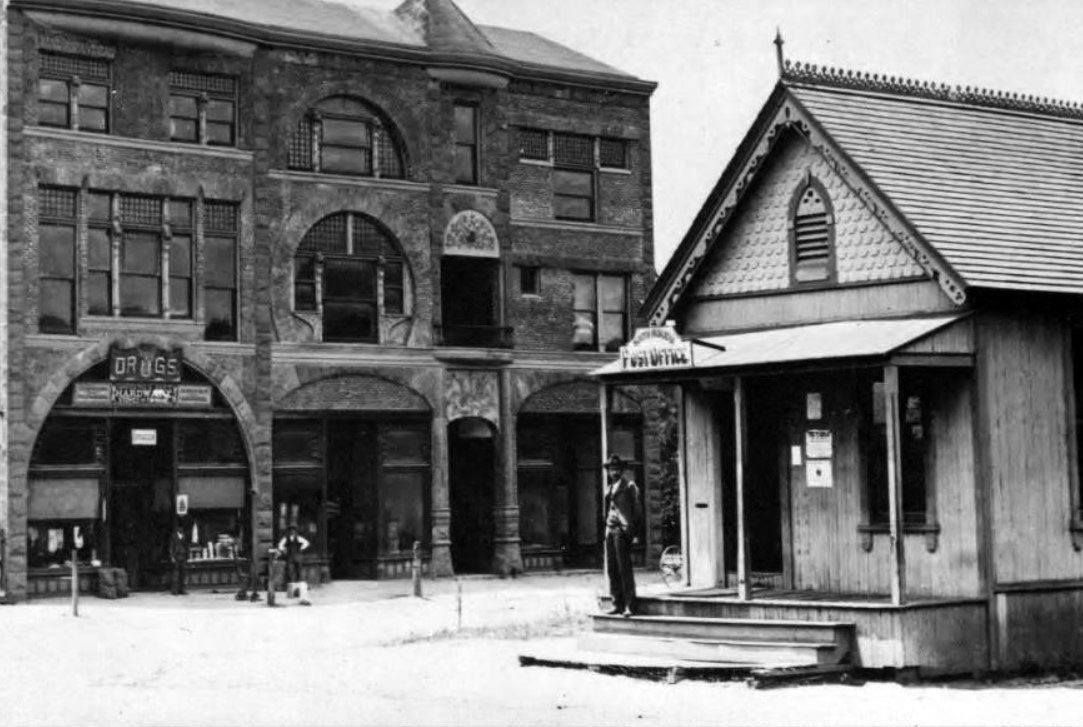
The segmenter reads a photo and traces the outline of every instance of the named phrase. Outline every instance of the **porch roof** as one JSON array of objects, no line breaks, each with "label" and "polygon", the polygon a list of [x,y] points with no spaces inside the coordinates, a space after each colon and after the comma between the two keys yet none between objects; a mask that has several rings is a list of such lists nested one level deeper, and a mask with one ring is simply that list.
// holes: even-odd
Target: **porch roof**
[{"label": "porch roof", "polygon": [[649,374],[653,379],[688,371],[745,369],[775,364],[806,363],[884,357],[896,352],[914,342],[967,317],[966,313],[947,315],[884,319],[849,320],[778,328],[691,339],[691,365],[658,369],[627,369],[620,358],[594,371],[593,376],[640,375]]}]

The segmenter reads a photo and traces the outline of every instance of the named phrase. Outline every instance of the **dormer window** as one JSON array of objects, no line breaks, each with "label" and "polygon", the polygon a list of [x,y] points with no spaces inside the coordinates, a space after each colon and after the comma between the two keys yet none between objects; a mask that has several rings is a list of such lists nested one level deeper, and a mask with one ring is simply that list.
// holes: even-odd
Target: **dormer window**
[{"label": "dormer window", "polygon": [[323,173],[400,179],[405,177],[405,163],[401,146],[390,125],[376,109],[361,100],[343,96],[337,96],[323,100],[307,112],[290,137],[287,162],[290,169]]},{"label": "dormer window", "polygon": [[792,274],[794,282],[799,283],[829,281],[833,276],[834,263],[833,244],[833,218],[829,200],[824,189],[817,181],[810,179],[798,192],[791,205],[791,226],[790,230]]}]

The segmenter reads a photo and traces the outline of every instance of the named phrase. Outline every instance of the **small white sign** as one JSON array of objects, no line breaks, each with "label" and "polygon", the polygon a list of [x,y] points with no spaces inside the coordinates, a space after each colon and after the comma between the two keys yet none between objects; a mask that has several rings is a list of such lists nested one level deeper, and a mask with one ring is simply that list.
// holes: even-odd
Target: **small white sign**
[{"label": "small white sign", "polygon": [[822,417],[822,395],[818,392],[810,392],[806,394],[806,418],[809,420],[820,420]]},{"label": "small white sign", "polygon": [[832,434],[831,430],[806,430],[806,436],[805,449],[806,456],[810,459],[829,459],[833,457]]},{"label": "small white sign", "polygon": [[833,488],[833,481],[832,460],[809,459],[806,464],[806,485],[810,488]]},{"label": "small white sign", "polygon": [[187,494],[178,494],[176,497],[176,514],[179,516],[187,515],[189,504]]},{"label": "small white sign", "polygon": [[800,445],[793,445],[791,448],[791,466],[797,467],[802,465],[803,463],[802,449]]},{"label": "small white sign", "polygon": [[157,430],[153,429],[131,429],[131,444],[134,446],[157,446]]}]

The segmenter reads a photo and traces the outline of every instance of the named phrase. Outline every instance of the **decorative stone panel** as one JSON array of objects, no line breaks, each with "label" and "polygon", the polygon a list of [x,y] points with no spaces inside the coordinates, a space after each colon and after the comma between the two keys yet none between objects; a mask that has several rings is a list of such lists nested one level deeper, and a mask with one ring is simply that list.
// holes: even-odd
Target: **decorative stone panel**
[{"label": "decorative stone panel", "polygon": [[729,229],[717,243],[694,290],[693,295],[728,295],[790,288],[789,206],[795,192],[810,174],[825,187],[835,211],[835,259],[838,284],[911,278],[923,275],[923,270],[885,226],[871,214],[858,197],[831,168],[825,159],[803,138],[792,136],[777,147],[770,162],[745,200]]},{"label": "decorative stone panel", "polygon": [[307,384],[291,392],[277,402],[276,409],[280,411],[403,411],[430,412],[430,406],[420,394],[399,384],[372,376],[338,376]]},{"label": "decorative stone panel", "polygon": [[446,388],[445,403],[446,419],[449,423],[457,419],[471,417],[478,417],[488,420],[499,427],[499,390],[498,373],[490,371],[448,370],[446,378]]},{"label": "decorative stone panel", "polygon": [[448,223],[444,232],[444,255],[451,255],[498,258],[500,254],[499,240],[493,225],[485,215],[475,210],[464,210],[455,214]]}]

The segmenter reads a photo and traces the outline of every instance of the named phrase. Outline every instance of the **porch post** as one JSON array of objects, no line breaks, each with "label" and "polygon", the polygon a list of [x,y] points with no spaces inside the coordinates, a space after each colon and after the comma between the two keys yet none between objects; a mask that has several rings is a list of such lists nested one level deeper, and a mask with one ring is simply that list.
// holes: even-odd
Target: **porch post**
[{"label": "porch post", "polygon": [[899,425],[899,366],[889,365],[884,367],[884,386],[887,450],[887,462],[889,507],[890,545],[892,563],[891,580],[891,595],[893,605],[901,605],[905,599],[905,557],[903,520],[901,451]]},{"label": "porch post", "polygon": [[746,523],[746,515],[744,485],[744,467],[747,451],[747,404],[743,378],[737,376],[734,381],[735,433],[735,479],[737,522],[737,562],[738,596],[741,600],[750,600],[752,596],[749,580],[750,564],[750,556]]},{"label": "porch post", "polygon": [[678,384],[676,400],[676,412],[678,431],[677,461],[678,467],[678,490],[682,567],[681,571],[684,585],[691,586],[690,558],[690,542],[689,531],[690,527],[689,500],[687,476],[688,468],[686,453],[687,432],[685,399],[686,395],[686,383]]},{"label": "porch post", "polygon": [[600,381],[599,388],[600,426],[600,444],[601,460],[599,464],[601,475],[600,481],[603,492],[599,501],[602,507],[601,520],[602,526],[603,574],[608,578],[608,567],[606,533],[605,490],[607,483],[607,479],[604,465],[608,457],[608,387],[606,383]]}]

